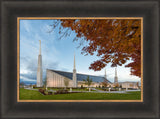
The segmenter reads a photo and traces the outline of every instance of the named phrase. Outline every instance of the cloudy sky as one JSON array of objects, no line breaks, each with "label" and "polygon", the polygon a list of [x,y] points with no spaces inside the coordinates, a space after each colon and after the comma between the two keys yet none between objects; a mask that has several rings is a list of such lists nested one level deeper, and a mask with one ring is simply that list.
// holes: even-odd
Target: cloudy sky
[{"label": "cloudy sky", "polygon": [[[110,64],[100,71],[97,71],[89,70],[89,67],[92,62],[100,58],[96,56],[85,56],[81,54],[81,51],[82,47],[78,48],[77,47],[79,46],[79,42],[73,42],[73,38],[75,37],[75,33],[72,31],[70,36],[64,37],[62,37],[60,41],[59,39],[60,35],[59,34],[59,26],[55,28],[52,32],[48,32],[51,30],[51,26],[54,22],[56,20],[20,20],[20,81],[31,83],[36,83],[36,77],[38,60],[39,48],[39,40],[41,40],[41,45],[43,72],[43,78],[45,78],[46,74],[46,69],[51,69],[72,72],[73,68],[73,63],[74,53],[75,51],[76,59],[76,68],[78,73],[89,74],[94,75],[103,76],[106,68],[107,78],[111,81],[115,80],[114,79],[115,69],[112,67],[110,67]],[[118,77],[119,82],[123,81],[140,81],[140,78],[130,75],[130,68],[126,68],[123,66],[119,67],[117,67]]]}]

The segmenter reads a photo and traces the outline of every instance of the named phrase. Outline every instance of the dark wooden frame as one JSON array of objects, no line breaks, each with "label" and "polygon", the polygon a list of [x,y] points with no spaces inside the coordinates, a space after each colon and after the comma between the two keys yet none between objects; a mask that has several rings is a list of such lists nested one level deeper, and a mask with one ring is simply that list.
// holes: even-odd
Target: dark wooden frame
[{"label": "dark wooden frame", "polygon": [[[1,101],[0,105],[1,109],[1,113],[0,118],[64,118],[155,118],[153,119],[159,118],[159,0],[115,0],[114,1],[110,0],[80,0],[36,0],[1,0],[1,55],[1,70],[0,74],[1,78],[1,92]],[[143,74],[144,102],[77,102],[21,102],[17,102],[17,35],[17,17],[143,17],[144,30],[143,31],[144,38],[143,43]]]}]

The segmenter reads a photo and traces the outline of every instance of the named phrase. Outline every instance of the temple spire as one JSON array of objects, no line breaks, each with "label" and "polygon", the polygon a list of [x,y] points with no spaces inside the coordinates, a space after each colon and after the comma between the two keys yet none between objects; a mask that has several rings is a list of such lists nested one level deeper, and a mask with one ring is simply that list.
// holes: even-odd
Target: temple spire
[{"label": "temple spire", "polygon": [[39,51],[39,55],[41,55],[41,40],[39,40],[39,46],[40,44]]},{"label": "temple spire", "polygon": [[106,70],[105,68],[105,79],[107,79]]},{"label": "temple spire", "polygon": [[38,87],[42,87],[43,86],[42,77],[42,72],[43,74],[42,67],[42,61],[41,48],[41,40],[39,40],[39,44],[40,46],[39,51],[38,60],[37,73],[37,82],[36,86]]},{"label": "temple spire", "polygon": [[73,69],[76,69],[75,60],[75,52],[74,54],[74,65]]},{"label": "temple spire", "polygon": [[74,55],[74,60],[73,73],[73,87],[77,87],[77,81],[76,72],[75,59],[75,52]]},{"label": "temple spire", "polygon": [[117,67],[115,67],[115,74],[114,83],[115,85],[118,84],[118,80],[117,73]]},{"label": "temple spire", "polygon": [[115,69],[115,77],[117,77],[117,66]]}]

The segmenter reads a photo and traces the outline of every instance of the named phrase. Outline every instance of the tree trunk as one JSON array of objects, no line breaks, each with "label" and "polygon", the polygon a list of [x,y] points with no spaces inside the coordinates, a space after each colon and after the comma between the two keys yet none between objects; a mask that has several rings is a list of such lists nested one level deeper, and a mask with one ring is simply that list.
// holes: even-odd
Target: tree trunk
[{"label": "tree trunk", "polygon": [[89,89],[89,93],[90,91],[90,86],[88,87]]}]

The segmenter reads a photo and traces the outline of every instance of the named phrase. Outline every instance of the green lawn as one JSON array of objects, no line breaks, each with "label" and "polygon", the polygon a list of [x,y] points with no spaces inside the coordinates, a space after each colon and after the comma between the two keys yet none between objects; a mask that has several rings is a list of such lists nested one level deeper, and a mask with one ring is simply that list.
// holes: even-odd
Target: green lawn
[{"label": "green lawn", "polygon": [[29,90],[21,88],[20,89],[20,100],[140,100],[141,96],[141,92],[140,91],[132,92],[126,94],[114,93],[93,93],[89,92],[85,93],[78,93],[66,94],[50,95],[43,95],[37,91],[33,90]]}]

